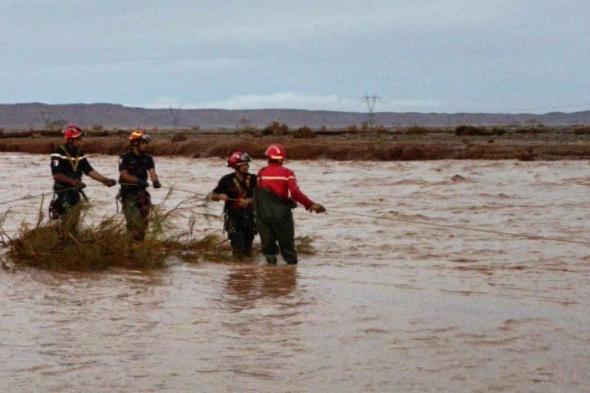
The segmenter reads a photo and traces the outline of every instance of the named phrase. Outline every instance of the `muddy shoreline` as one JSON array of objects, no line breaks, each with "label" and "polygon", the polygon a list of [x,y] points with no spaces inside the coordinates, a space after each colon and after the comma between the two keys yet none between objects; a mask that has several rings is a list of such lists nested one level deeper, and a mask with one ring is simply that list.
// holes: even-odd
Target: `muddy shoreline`
[{"label": "muddy shoreline", "polygon": [[[509,133],[502,135],[458,135],[454,132],[429,132],[414,134],[389,132],[373,133],[336,133],[332,135],[321,134],[310,137],[245,135],[238,133],[197,133],[177,134],[169,133],[155,134],[150,150],[155,155],[202,158],[207,157],[225,157],[237,148],[246,150],[255,158],[263,158],[264,149],[271,143],[282,143],[286,148],[290,159],[313,159],[397,161],[417,160],[468,159],[500,160],[504,159],[539,160],[590,159],[590,134],[572,132],[549,130],[543,132]],[[49,154],[64,141],[61,137],[34,134],[24,137],[5,136],[0,139],[0,152],[13,152]],[[114,155],[119,154],[127,148],[125,133],[109,134],[88,136],[83,140],[83,148],[87,153]]]}]

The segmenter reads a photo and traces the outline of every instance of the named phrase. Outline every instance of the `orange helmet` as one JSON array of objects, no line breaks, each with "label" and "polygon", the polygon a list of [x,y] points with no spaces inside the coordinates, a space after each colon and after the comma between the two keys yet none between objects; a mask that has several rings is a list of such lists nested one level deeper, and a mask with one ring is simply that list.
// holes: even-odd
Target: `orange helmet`
[{"label": "orange helmet", "polygon": [[241,165],[251,162],[251,158],[247,152],[242,152],[244,151],[237,150],[232,153],[228,159],[227,162],[228,167],[234,168],[234,169]]},{"label": "orange helmet", "polygon": [[131,132],[131,133],[128,139],[129,139],[130,142],[134,143],[142,141],[146,143],[148,143],[151,141],[151,137],[149,135],[145,134],[145,130],[141,129],[136,129]]},{"label": "orange helmet", "polygon": [[73,139],[76,139],[82,136],[82,131],[77,125],[71,124],[70,123],[63,131],[66,141],[69,141]]},{"label": "orange helmet", "polygon": [[270,160],[277,161],[284,161],[286,158],[286,152],[284,148],[279,144],[272,144],[267,148],[265,152],[265,156]]}]

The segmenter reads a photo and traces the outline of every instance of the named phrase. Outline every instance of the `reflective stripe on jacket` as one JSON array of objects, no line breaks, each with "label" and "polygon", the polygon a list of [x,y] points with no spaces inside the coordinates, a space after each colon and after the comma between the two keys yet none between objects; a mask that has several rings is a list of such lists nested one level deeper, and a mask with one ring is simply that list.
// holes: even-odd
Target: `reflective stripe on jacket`
[{"label": "reflective stripe on jacket", "polygon": [[286,200],[290,198],[302,204],[307,210],[314,204],[299,188],[293,171],[276,163],[270,163],[269,165],[261,169],[258,174],[258,187],[260,188],[267,189],[280,198]]}]

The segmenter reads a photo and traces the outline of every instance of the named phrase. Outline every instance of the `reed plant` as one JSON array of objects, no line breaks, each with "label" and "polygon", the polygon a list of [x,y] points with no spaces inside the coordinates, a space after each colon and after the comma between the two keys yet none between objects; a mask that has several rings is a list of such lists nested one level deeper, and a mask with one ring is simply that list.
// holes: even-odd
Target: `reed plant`
[{"label": "reed plant", "polygon": [[[8,234],[4,229],[10,210],[0,216],[0,246],[6,249],[5,256],[13,266],[26,266],[53,271],[99,271],[114,267],[136,269],[156,269],[165,267],[167,259],[175,257],[185,262],[197,263],[202,261],[221,262],[230,262],[234,261],[228,242],[216,234],[209,234],[202,237],[195,236],[196,216],[203,216],[208,220],[216,216],[198,209],[207,207],[208,202],[196,201],[194,196],[181,201],[170,209],[165,210],[159,206],[154,206],[149,218],[149,229],[144,241],[135,241],[129,235],[122,215],[107,216],[91,224],[77,225],[78,222],[85,223],[91,204],[82,203],[63,220],[47,220],[44,213],[42,201],[34,224],[23,223],[15,235]],[[309,255],[314,253],[311,237],[296,238],[297,249],[300,253]],[[9,264],[0,256],[0,264],[6,268]],[[173,191],[171,188],[163,201],[168,200]],[[180,226],[183,221],[187,224],[180,230]],[[253,255],[258,255],[260,251],[256,248]]]},{"label": "reed plant", "polygon": [[[69,213],[64,220],[46,220],[41,206],[34,225],[23,223],[16,235],[10,235],[2,229],[9,212],[0,217],[0,245],[7,249],[6,257],[16,266],[21,265],[56,271],[72,270],[77,271],[95,271],[115,267],[139,269],[151,269],[164,267],[166,259],[173,256],[192,261],[229,259],[232,255],[225,250],[218,236],[208,235],[201,239],[194,238],[194,216],[186,230],[180,231],[173,227],[176,218],[190,214],[192,208],[198,207],[189,198],[180,202],[171,209],[164,211],[156,205],[149,217],[149,230],[144,241],[135,241],[128,235],[125,223],[121,215],[108,216],[101,219],[96,223],[81,226],[76,223],[85,221],[90,205],[82,203]],[[166,198],[172,193],[171,189]]]}]

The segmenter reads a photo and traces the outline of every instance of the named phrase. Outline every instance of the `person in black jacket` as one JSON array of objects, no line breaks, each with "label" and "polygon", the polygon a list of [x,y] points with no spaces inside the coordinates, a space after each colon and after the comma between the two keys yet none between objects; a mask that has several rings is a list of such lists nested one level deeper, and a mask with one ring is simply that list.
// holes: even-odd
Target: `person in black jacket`
[{"label": "person in black jacket", "polygon": [[145,149],[151,138],[145,134],[144,130],[139,129],[133,131],[129,137],[131,147],[130,151],[122,154],[119,161],[120,182],[121,186],[119,197],[122,203],[124,216],[125,215],[128,232],[133,239],[137,241],[142,241],[145,237],[148,226],[148,219],[152,206],[151,197],[146,188],[149,187],[148,174],[153,186],[156,189],[161,187],[155,168],[154,160],[151,155],[145,153]]},{"label": "person in black jacket", "polygon": [[256,176],[252,174],[248,173],[249,165],[251,159],[247,152],[235,151],[230,156],[227,162],[228,167],[234,168],[234,172],[226,175],[221,178],[217,186],[213,191],[211,195],[212,200],[218,201],[220,200],[225,201],[224,212],[224,229],[228,234],[231,244],[233,255],[238,258],[251,256],[252,252],[252,243],[256,233],[256,229],[253,202],[253,193],[256,186]]},{"label": "person in black jacket", "polygon": [[50,205],[50,217],[53,219],[61,219],[63,223],[67,222],[67,228],[74,231],[77,229],[80,213],[79,205],[81,201],[81,196],[87,199],[83,190],[87,185],[81,180],[84,174],[102,183],[106,186],[111,187],[117,184],[115,180],[104,176],[97,172],[91,165],[80,148],[82,135],[82,131],[77,125],[68,125],[63,132],[65,137],[66,143],[58,148],[51,156],[51,170],[54,181],[54,198]]}]

